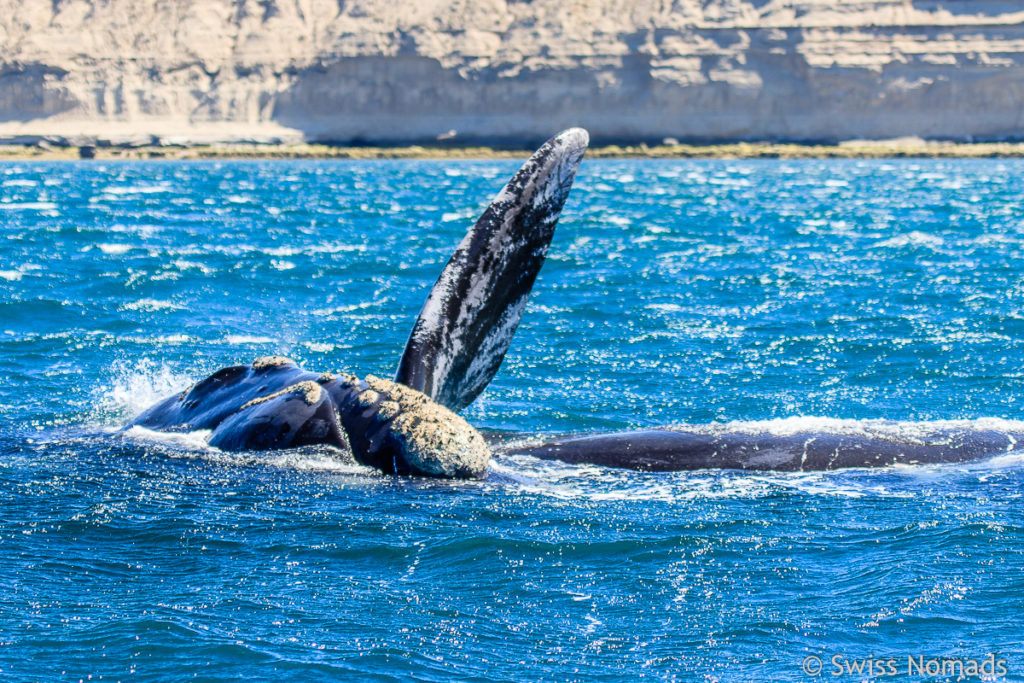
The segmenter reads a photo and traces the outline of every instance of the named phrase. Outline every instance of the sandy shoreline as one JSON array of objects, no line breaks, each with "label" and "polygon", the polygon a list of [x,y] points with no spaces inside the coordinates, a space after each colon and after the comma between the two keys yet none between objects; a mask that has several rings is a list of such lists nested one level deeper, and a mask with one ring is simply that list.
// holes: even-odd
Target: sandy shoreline
[{"label": "sandy shoreline", "polygon": [[[89,158],[99,160],[271,159],[520,159],[534,150],[530,149],[507,149],[476,146],[437,146],[353,147],[298,143],[283,144],[233,144],[170,146],[110,146],[100,147],[0,145],[0,161],[45,161]],[[936,158],[1024,158],[1024,143],[995,142],[983,143],[934,142],[912,139],[881,141],[850,141],[837,144],[741,143],[698,145],[679,144],[649,146],[645,145],[592,147],[587,154],[589,158],[634,158],[781,159]]]}]

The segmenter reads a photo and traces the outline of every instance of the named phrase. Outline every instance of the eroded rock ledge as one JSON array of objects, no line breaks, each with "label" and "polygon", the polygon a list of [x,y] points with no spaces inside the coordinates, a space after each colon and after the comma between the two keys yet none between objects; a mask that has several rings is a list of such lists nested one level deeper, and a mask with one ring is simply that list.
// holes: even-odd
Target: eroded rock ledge
[{"label": "eroded rock ledge", "polygon": [[452,140],[462,143],[531,144],[570,124],[588,127],[596,143],[675,140],[709,142],[743,140],[824,141],[905,137],[962,140],[1016,140],[1024,137],[1024,11],[1017,0],[687,0],[636,3],[623,0],[454,0],[405,3],[377,0],[175,0],[153,4],[135,0],[0,0],[0,142],[145,144],[330,141],[347,143],[404,144]]}]

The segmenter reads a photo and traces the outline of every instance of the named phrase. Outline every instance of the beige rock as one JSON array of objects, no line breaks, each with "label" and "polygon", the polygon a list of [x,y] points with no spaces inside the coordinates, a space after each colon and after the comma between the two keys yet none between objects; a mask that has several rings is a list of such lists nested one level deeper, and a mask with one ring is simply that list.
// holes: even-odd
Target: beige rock
[{"label": "beige rock", "polygon": [[454,141],[536,141],[572,124],[587,127],[595,140],[833,140],[901,137],[994,139],[1024,137],[1024,8],[1018,0],[640,0],[423,0],[409,4],[380,0],[90,0],[0,0],[0,139],[10,141],[50,136],[76,143],[148,141],[151,135],[166,143],[237,141],[312,141],[425,142],[455,130]]}]

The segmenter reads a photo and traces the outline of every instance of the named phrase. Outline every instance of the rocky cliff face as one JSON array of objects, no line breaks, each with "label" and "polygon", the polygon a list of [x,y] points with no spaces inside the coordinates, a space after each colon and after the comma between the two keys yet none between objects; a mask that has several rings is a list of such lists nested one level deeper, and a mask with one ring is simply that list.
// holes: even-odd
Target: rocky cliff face
[{"label": "rocky cliff face", "polygon": [[164,140],[295,139],[378,142],[455,141],[533,142],[569,125],[587,126],[595,140],[832,140],[910,136],[961,139],[1024,138],[1024,5],[1018,0],[459,0],[107,0],[0,0],[0,138],[47,135],[120,141],[157,136]]}]

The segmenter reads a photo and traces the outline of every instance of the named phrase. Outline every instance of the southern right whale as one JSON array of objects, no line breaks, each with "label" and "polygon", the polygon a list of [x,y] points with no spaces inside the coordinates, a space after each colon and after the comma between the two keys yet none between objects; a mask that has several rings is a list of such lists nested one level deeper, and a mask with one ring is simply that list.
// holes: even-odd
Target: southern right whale
[{"label": "southern right whale", "polygon": [[544,143],[511,178],[460,243],[431,290],[410,335],[394,381],[370,375],[360,378],[350,373],[310,372],[285,357],[262,357],[250,363],[222,368],[189,388],[150,407],[126,426],[168,432],[205,432],[208,444],[225,451],[267,450],[324,444],[350,453],[359,462],[387,473],[455,477],[481,476],[486,470],[492,452],[482,435],[454,412],[468,405],[484,388],[499,368],[525,307],[531,288],[545,258],[559,216],[588,143],[588,132],[577,128],[564,131]]},{"label": "southern right whale", "polygon": [[1014,450],[1024,435],[956,423],[909,435],[897,429],[886,433],[835,433],[811,430],[781,435],[730,429],[722,425],[697,425],[589,435],[570,435],[545,441],[482,435],[457,414],[480,394],[501,366],[553,237],[556,224],[589,140],[586,130],[567,129],[544,144],[511,179],[461,241],[429,293],[410,335],[393,381],[371,376],[309,372],[284,357],[260,358],[250,364],[224,368],[186,390],[151,407],[128,425],[164,431],[209,430],[208,443],[223,450],[262,450],[321,444],[351,452],[357,461],[389,473],[471,478],[485,474],[492,452],[651,471],[723,468],[750,470],[828,470],[836,468],[959,462],[984,458]]},{"label": "southern right whale", "polygon": [[977,428],[968,425],[935,427],[912,437],[899,434],[899,423],[890,423],[896,428],[887,436],[811,431],[783,434],[723,431],[718,425],[696,425],[568,437],[549,441],[538,445],[498,447],[500,453],[647,471],[677,471],[715,468],[723,469],[790,471],[815,471],[857,467],[953,463],[984,459],[1013,451],[1024,441],[1024,434]]}]

